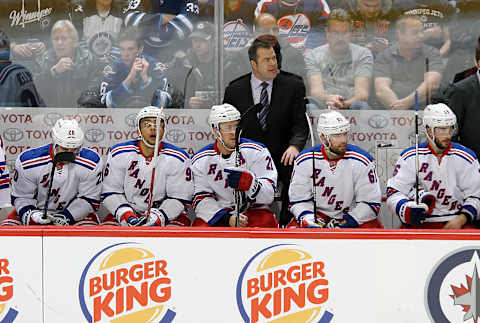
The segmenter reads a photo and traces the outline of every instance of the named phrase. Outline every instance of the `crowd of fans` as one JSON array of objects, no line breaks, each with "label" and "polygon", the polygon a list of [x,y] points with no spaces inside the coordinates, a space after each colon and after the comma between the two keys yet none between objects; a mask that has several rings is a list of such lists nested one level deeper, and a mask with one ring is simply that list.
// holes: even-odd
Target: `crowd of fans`
[{"label": "crowd of fans", "polygon": [[[260,35],[269,34],[277,37],[280,49],[279,68],[302,76],[307,87],[307,95],[313,96],[317,107],[340,109],[413,109],[414,93],[418,90],[420,102],[444,100],[452,83],[476,71],[474,52],[478,43],[480,0],[283,0],[224,0],[224,46],[222,59],[215,59],[218,53],[214,0],[174,1],[175,5],[155,5],[155,1],[116,0],[20,1],[6,0],[0,4],[0,29],[10,37],[10,60],[29,69],[46,107],[137,107],[158,102],[158,90],[169,98],[165,101],[173,108],[209,108],[221,99],[223,93],[218,93],[218,64],[223,62],[223,86],[252,70],[247,52],[253,40]],[[152,96],[157,89],[157,98]]]}]

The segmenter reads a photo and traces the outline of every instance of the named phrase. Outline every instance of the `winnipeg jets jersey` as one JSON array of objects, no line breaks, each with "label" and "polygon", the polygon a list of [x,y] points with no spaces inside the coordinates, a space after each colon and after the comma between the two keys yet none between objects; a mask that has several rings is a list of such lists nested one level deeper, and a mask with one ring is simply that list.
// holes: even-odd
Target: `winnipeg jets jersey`
[{"label": "winnipeg jets jersey", "polygon": [[307,211],[313,212],[313,186],[312,179],[313,173],[312,158],[315,157],[315,189],[317,210],[327,216],[336,219],[343,219],[344,214],[348,213],[360,224],[376,219],[380,208],[381,192],[377,177],[373,158],[365,151],[359,147],[349,144],[344,155],[336,161],[329,161],[325,153],[325,147],[321,145],[314,146],[314,154],[312,148],[304,150],[296,157],[289,191],[290,203],[290,210],[297,219]]},{"label": "winnipeg jets jersey", "polygon": [[6,163],[6,157],[4,151],[2,138],[0,136],[0,208],[10,206],[10,178],[8,170]]},{"label": "winnipeg jets jersey", "polygon": [[[102,192],[102,202],[109,211],[119,220],[121,214],[117,214],[117,210],[121,207],[130,207],[139,214],[143,214],[147,209],[152,176],[153,163],[145,158],[139,146],[139,140],[136,140],[118,144],[112,147],[109,153],[104,173],[104,182]],[[155,173],[154,184],[152,195],[152,207],[162,209],[171,221],[184,211],[186,205],[190,203],[193,195],[193,184],[189,157],[185,151],[169,143],[161,142]]]},{"label": "winnipeg jets jersey", "polygon": [[[194,179],[195,194],[193,204],[196,216],[207,222],[213,219],[215,214],[220,210],[224,208],[229,208],[234,209],[235,201],[235,190],[226,184],[227,174],[224,170],[235,167],[235,160],[236,154],[234,151],[227,159],[220,155],[215,143],[207,145],[203,148],[192,157],[192,171]],[[277,183],[277,171],[269,151],[264,145],[247,139],[241,138],[239,149],[240,159],[240,167],[245,169],[253,173],[259,181],[260,189],[254,200],[250,201],[252,208],[267,208],[273,201],[275,188]]]},{"label": "winnipeg jets jersey", "polygon": [[[173,41],[186,39],[193,29],[193,25],[196,18],[199,14],[199,8],[197,0],[130,0],[127,7],[122,10],[125,15],[124,22],[127,27],[131,26],[142,27],[144,34],[147,53],[154,55],[149,51],[170,45]],[[175,15],[176,16],[165,24],[163,14]]]},{"label": "winnipeg jets jersey", "polygon": [[[419,186],[436,196],[436,202],[432,214],[424,222],[449,222],[460,210],[470,215],[472,220],[477,219],[480,206],[480,182],[479,163],[473,151],[457,143],[453,143],[445,152],[441,158],[436,158],[428,142],[419,145]],[[415,147],[411,147],[401,153],[392,176],[387,183],[387,205],[392,212],[398,215],[400,207],[408,198],[414,188],[416,180],[416,168]]]},{"label": "winnipeg jets jersey", "polygon": [[[54,212],[66,211],[76,221],[83,219],[90,213],[98,210],[102,181],[103,162],[99,155],[92,150],[82,147],[73,163],[57,164],[54,174],[52,188],[47,210]],[[43,210],[49,185],[52,162],[53,145],[50,144],[28,150],[17,157],[15,164],[15,170],[12,183],[12,202],[16,209],[21,218],[25,212],[31,209],[38,209]]]}]

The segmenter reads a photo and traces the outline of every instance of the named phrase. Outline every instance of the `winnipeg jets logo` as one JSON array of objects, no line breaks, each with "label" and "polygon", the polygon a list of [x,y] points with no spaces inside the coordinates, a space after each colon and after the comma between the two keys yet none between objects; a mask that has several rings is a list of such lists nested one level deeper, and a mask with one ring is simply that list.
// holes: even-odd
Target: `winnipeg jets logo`
[{"label": "winnipeg jets logo", "polygon": [[129,10],[133,10],[137,9],[140,4],[140,1],[142,0],[130,0],[128,5],[126,9],[125,7],[123,10],[123,13],[125,13],[129,11]]}]

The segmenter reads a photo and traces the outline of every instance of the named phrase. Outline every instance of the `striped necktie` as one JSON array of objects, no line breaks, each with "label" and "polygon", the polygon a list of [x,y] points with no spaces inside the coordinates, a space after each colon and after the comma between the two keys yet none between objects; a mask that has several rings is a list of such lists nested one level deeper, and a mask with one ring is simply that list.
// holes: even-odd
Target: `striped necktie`
[{"label": "striped necktie", "polygon": [[262,82],[261,84],[262,88],[260,98],[260,103],[261,103],[263,107],[261,111],[259,112],[258,116],[259,122],[263,131],[267,130],[266,129],[268,113],[269,113],[269,103],[267,87],[270,85],[266,82]]}]

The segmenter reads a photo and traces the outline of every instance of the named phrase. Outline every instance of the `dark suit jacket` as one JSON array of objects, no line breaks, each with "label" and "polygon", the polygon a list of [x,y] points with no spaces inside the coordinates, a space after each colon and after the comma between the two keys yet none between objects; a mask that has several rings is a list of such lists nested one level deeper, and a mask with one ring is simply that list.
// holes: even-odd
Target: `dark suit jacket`
[{"label": "dark suit jacket", "polygon": [[449,105],[457,117],[457,122],[459,130],[459,134],[458,142],[471,149],[479,156],[480,152],[480,99],[480,85],[478,80],[477,73],[476,73],[453,85],[447,94]]},{"label": "dark suit jacket", "polygon": [[[306,142],[308,134],[308,126],[305,115],[306,108],[304,99],[306,91],[301,77],[294,74],[281,71],[274,80],[270,103],[270,110],[267,120],[267,127],[265,133],[261,128],[258,120],[256,111],[251,111],[242,122],[242,137],[254,140],[265,144],[269,150],[273,159],[278,167],[282,155],[289,145],[296,145],[301,152]],[[251,77],[251,72],[231,82],[225,90],[224,103],[229,103],[236,107],[243,114],[254,103],[250,81]]]}]

